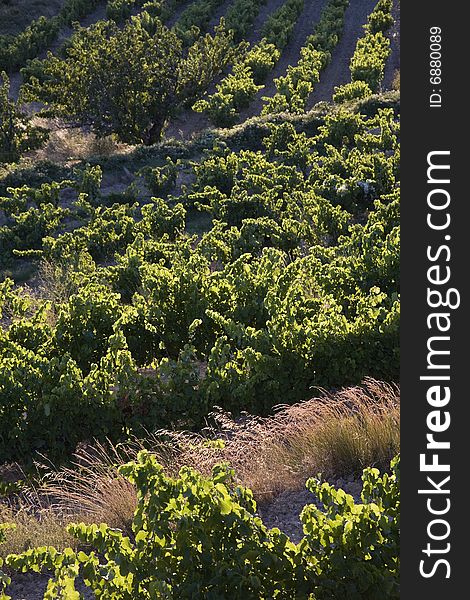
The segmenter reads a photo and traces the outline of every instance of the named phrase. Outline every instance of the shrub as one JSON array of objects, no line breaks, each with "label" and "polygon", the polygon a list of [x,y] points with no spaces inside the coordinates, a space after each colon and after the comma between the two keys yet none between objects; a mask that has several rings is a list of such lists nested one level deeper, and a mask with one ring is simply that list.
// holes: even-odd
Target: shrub
[{"label": "shrub", "polygon": [[194,104],[193,109],[197,112],[206,112],[214,123],[219,126],[223,126],[227,127],[234,124],[239,112],[242,108],[247,107],[258,91],[263,86],[257,86],[254,81],[253,75],[250,67],[241,64],[235,66],[232,73],[223,79],[221,83],[217,85],[217,91],[207,100],[200,100]]},{"label": "shrub", "polygon": [[59,598],[66,592],[68,598],[79,598],[74,584],[79,574],[94,593],[119,600],[150,597],[163,598],[197,597],[203,599],[284,598],[318,598],[322,600],[337,598],[339,591],[345,600],[387,598],[398,599],[399,554],[399,458],[391,463],[392,474],[380,476],[377,469],[366,469],[363,476],[362,503],[356,504],[351,496],[324,483],[311,479],[306,484],[323,505],[323,509],[309,504],[301,514],[305,536],[296,547],[279,529],[268,530],[255,514],[256,506],[251,491],[233,483],[233,471],[222,465],[214,467],[211,478],[204,477],[191,468],[183,467],[176,478],[167,477],[152,455],[141,451],[137,460],[120,468],[120,473],[137,487],[137,505],[130,538],[106,525],[70,525],[68,529],[84,546],[93,548],[90,553],[67,550],[59,552],[53,548],[37,548],[20,555],[9,555],[6,561],[9,568],[21,571],[47,569],[54,574],[47,587],[48,598]]},{"label": "shrub", "polygon": [[390,42],[380,30],[377,34],[368,33],[358,41],[355,52],[351,60],[350,68],[352,82],[359,81],[365,81],[373,92],[377,92],[384,75],[385,63],[390,53]]},{"label": "shrub", "polygon": [[361,80],[358,80],[341,86],[335,87],[333,95],[333,101],[337,103],[347,102],[347,101],[359,99],[364,99],[371,95],[372,95],[372,90],[366,82]]},{"label": "shrub", "polygon": [[42,128],[31,125],[31,117],[22,110],[19,103],[10,99],[10,80],[6,73],[2,72],[0,75],[0,163],[8,163],[15,162],[27,151],[39,148],[46,142],[48,135],[48,131]]},{"label": "shrub", "polygon": [[255,83],[260,84],[266,77],[278,61],[280,56],[280,52],[275,45],[270,43],[265,39],[263,39],[247,53],[243,61],[243,65],[251,69]]},{"label": "shrub", "polygon": [[175,185],[178,172],[179,161],[174,162],[171,158],[167,157],[164,165],[157,167],[152,167],[146,166],[136,174],[143,177],[146,185],[152,194],[158,195],[162,194],[167,195]]},{"label": "shrub", "polygon": [[380,32],[384,33],[393,25],[394,21],[392,14],[393,0],[379,0],[375,8],[369,16],[368,21],[366,26],[368,31],[373,34]]}]

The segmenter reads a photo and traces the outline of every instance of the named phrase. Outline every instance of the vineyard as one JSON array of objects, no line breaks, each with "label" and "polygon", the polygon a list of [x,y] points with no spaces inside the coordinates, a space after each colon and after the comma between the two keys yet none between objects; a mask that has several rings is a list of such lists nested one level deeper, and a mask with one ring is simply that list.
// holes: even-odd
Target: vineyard
[{"label": "vineyard", "polygon": [[[0,34],[0,523],[0,598],[223,599],[379,600],[399,597],[399,324],[399,220],[400,114],[397,28],[399,1],[372,0],[62,0],[17,29]],[[297,537],[265,519],[277,497],[303,488],[307,496]],[[351,494],[334,485],[335,478],[361,479]],[[19,19],[6,2],[4,18]],[[27,592],[20,592],[22,577],[32,582]]]}]

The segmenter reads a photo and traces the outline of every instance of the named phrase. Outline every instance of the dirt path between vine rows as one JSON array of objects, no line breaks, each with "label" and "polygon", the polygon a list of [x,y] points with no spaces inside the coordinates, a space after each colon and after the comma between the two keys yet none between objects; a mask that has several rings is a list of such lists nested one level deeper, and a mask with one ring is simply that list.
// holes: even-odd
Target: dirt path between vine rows
[{"label": "dirt path between vine rows", "polygon": [[276,91],[274,79],[284,75],[289,65],[295,65],[298,61],[300,57],[300,50],[305,44],[306,40],[312,33],[316,23],[319,21],[321,14],[328,0],[305,0],[304,8],[297,21],[294,27],[291,38],[289,43],[282,53],[280,59],[271,73],[265,87],[259,91],[256,97],[247,109],[241,112],[240,118],[240,122],[244,121],[248,118],[256,115],[260,113],[264,103],[262,99],[263,96],[273,96]]},{"label": "dirt path between vine rows", "polygon": [[246,41],[253,45],[261,40],[261,35],[262,29],[268,18],[286,2],[286,0],[269,0],[261,5],[260,9],[251,29],[247,34],[245,38]]},{"label": "dirt path between vine rows", "polygon": [[386,64],[385,68],[384,81],[383,85],[384,89],[391,89],[396,73],[400,68],[400,6],[398,0],[394,0],[392,14],[395,22],[388,36],[391,42],[391,54]]},{"label": "dirt path between vine rows", "polygon": [[376,5],[377,0],[351,0],[345,14],[345,23],[343,33],[341,38],[333,52],[331,62],[321,74],[319,83],[316,86],[307,103],[307,110],[310,110],[317,102],[325,100],[330,101],[335,87],[350,82],[350,72],[349,68],[350,60],[355,50],[358,38],[362,37],[363,33],[363,25],[367,22],[367,18]]}]

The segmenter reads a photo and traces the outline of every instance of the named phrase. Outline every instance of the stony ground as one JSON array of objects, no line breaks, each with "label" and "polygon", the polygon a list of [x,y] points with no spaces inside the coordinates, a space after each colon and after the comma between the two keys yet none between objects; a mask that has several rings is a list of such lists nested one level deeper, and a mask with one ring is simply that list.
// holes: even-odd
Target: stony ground
[{"label": "stony ground", "polygon": [[[288,535],[293,542],[298,543],[303,536],[302,527],[299,516],[303,508],[308,504],[315,504],[321,508],[321,503],[319,503],[314,495],[306,489],[287,491],[282,493],[271,502],[259,506],[259,514],[266,526],[270,528],[276,527]],[[330,481],[336,488],[340,488],[353,496],[356,502],[360,501],[360,496],[362,488],[362,483],[351,477],[344,479],[339,479]]]}]

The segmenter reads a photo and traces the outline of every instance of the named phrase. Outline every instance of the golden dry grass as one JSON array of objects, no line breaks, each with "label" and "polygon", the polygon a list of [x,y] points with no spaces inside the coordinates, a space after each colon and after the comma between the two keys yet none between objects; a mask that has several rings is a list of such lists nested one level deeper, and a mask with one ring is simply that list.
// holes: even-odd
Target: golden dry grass
[{"label": "golden dry grass", "polygon": [[[76,452],[74,465],[51,475],[39,491],[42,504],[52,505],[57,514],[68,516],[70,520],[90,522],[104,522],[124,530],[129,527],[135,507],[136,496],[134,488],[117,473],[117,466],[134,457],[139,450],[145,447],[153,451],[168,473],[175,474],[184,465],[190,465],[205,473],[209,473],[213,465],[219,462],[228,462],[234,467],[238,482],[252,489],[257,500],[267,500],[284,491],[302,488],[307,478],[320,472],[327,477],[342,476],[360,473],[364,467],[373,465],[386,469],[390,460],[399,450],[399,426],[400,416],[398,387],[369,379],[361,386],[345,389],[334,394],[323,392],[317,398],[281,409],[273,416],[266,418],[248,416],[236,422],[222,412],[215,415],[217,427],[203,435],[181,432],[160,431],[143,440],[115,446],[98,444],[81,448]],[[217,437],[224,440],[224,448],[217,448],[213,441]]]},{"label": "golden dry grass", "polygon": [[394,75],[391,87],[394,90],[400,91],[400,70],[397,69],[394,73]]},{"label": "golden dry grass", "polygon": [[[241,482],[252,489],[258,498],[268,498],[283,491],[303,487],[306,478],[321,472],[327,477],[359,474],[364,467],[373,465],[386,468],[390,460],[399,450],[399,391],[396,386],[369,379],[360,387],[347,388],[334,394],[322,392],[320,397],[282,409],[273,416],[265,419],[254,419],[246,424],[237,427],[227,441],[225,449],[221,452],[222,458],[233,465]],[[189,454],[186,450],[183,462],[198,466],[198,452]],[[213,463],[213,457],[208,457],[209,463]]]},{"label": "golden dry grass", "polygon": [[[136,492],[133,486],[118,473],[118,466],[134,458],[139,450],[146,448],[153,452],[169,474],[176,474],[183,465],[190,465],[207,474],[216,463],[227,462],[234,468],[238,482],[252,489],[257,501],[266,501],[283,492],[302,489],[307,478],[320,472],[327,478],[357,475],[367,466],[387,467],[390,460],[399,450],[400,401],[398,386],[369,379],[361,386],[348,388],[334,393],[320,392],[317,398],[291,406],[282,407],[271,417],[263,418],[246,415],[237,421],[221,411],[213,415],[217,426],[201,434],[161,431],[139,440],[117,445],[96,443],[78,448],[72,466],[54,471],[47,466],[41,487],[24,494],[18,508],[0,507],[0,521],[14,523],[17,529],[7,533],[7,543],[0,546],[0,557],[38,545],[52,545],[59,548],[74,547],[75,542],[65,531],[65,524],[72,522],[105,522],[124,531],[129,530],[136,504]],[[214,442],[223,438],[223,447]]]},{"label": "golden dry grass", "polygon": [[38,545],[43,546],[54,546],[58,551],[70,547],[77,547],[77,541],[66,532],[65,526],[67,521],[61,518],[57,513],[50,509],[32,511],[30,506],[24,505],[14,510],[10,508],[0,505],[0,523],[13,523],[16,528],[7,530],[5,543],[0,545],[0,558],[4,558],[11,553],[20,553]]},{"label": "golden dry grass", "polygon": [[134,147],[117,142],[113,136],[100,138],[90,132],[78,127],[65,127],[63,122],[59,119],[44,118],[35,116],[32,120],[33,125],[49,130],[49,138],[47,142],[41,149],[30,152],[27,158],[35,162],[43,160],[48,160],[57,164],[68,166],[72,165],[76,162],[98,157],[107,157],[129,153]]}]

